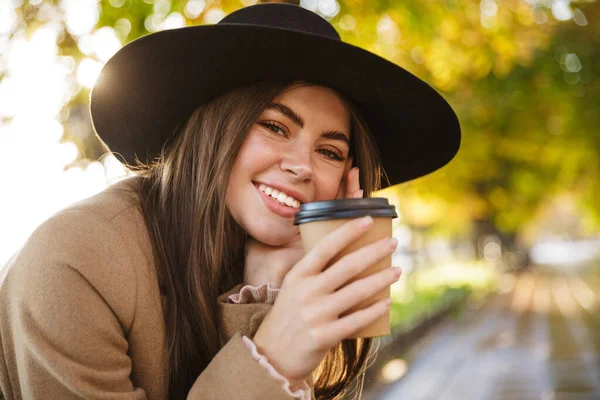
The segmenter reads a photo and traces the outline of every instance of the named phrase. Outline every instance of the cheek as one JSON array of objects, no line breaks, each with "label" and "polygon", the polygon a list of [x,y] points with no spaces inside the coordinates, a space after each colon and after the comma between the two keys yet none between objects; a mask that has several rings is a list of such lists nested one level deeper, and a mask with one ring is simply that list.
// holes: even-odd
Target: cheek
[{"label": "cheek", "polygon": [[330,171],[326,174],[319,177],[318,181],[315,181],[315,186],[316,192],[315,201],[326,200],[331,200],[335,198],[339,189],[342,179],[343,175],[342,171],[337,170],[335,171]]},{"label": "cheek", "polygon": [[265,171],[277,162],[277,149],[260,135],[255,132],[251,132],[245,140],[234,162],[229,179],[226,194],[226,204],[237,223],[244,226],[248,215],[248,206],[247,202],[248,198],[255,189],[252,184],[252,180]]},{"label": "cheek", "polygon": [[243,222],[240,220],[243,208],[243,204],[242,200],[245,183],[249,182],[250,178],[249,172],[249,166],[252,162],[252,158],[251,156],[252,150],[246,141],[242,146],[234,162],[229,178],[226,193],[226,204],[235,220],[240,224]]},{"label": "cheek", "polygon": [[281,147],[272,141],[267,139],[263,135],[258,132],[251,132],[243,144],[236,162],[239,166],[239,171],[252,174],[257,173],[277,162],[277,155],[282,152]]},{"label": "cheek", "polygon": [[245,140],[237,156],[232,169],[232,178],[230,178],[230,182],[235,181],[240,182],[248,179],[261,171],[273,162],[273,154],[275,153],[269,144],[264,141],[260,136],[251,132]]},{"label": "cheek", "polygon": [[227,187],[226,194],[225,203],[235,221],[239,224],[241,223],[240,218],[240,207],[238,199],[240,197],[238,193],[240,184],[239,185],[238,179],[239,175],[238,171],[239,169],[237,163],[233,167],[229,179]]}]

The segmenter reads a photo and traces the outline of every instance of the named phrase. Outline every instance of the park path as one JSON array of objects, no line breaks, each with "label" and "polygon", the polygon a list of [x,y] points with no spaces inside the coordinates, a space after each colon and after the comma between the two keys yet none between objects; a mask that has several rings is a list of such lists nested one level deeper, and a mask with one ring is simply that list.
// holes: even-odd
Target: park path
[{"label": "park path", "polygon": [[508,293],[495,295],[477,314],[444,323],[409,365],[407,374],[384,390],[363,393],[363,400],[479,400],[600,400],[600,268],[596,272],[578,273],[539,269],[517,275],[514,289]]}]

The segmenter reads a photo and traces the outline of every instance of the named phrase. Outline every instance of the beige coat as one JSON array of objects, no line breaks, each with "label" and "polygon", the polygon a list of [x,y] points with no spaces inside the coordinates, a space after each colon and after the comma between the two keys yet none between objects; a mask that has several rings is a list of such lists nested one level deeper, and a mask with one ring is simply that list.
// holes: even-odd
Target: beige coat
[{"label": "beige coat", "polygon": [[[0,388],[6,399],[166,399],[167,361],[165,355],[165,328],[162,308],[163,304],[148,238],[141,214],[124,194],[132,187],[130,178],[111,186],[97,195],[73,205],[50,218],[34,232],[21,250],[0,271],[0,337],[2,348],[0,367]],[[264,304],[232,304],[224,302],[228,296],[239,291],[240,285],[219,297],[219,323],[223,347],[197,379],[189,392],[188,399],[291,399],[277,381],[255,361],[241,340],[241,335],[252,337],[271,306]]]}]

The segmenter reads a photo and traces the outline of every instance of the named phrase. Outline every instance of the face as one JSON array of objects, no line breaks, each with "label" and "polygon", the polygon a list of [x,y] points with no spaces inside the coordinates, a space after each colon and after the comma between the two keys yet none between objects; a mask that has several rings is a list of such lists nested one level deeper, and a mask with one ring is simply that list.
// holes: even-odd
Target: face
[{"label": "face", "polygon": [[256,240],[272,246],[278,246],[299,238],[299,228],[293,224],[293,218],[301,203],[334,199],[350,162],[349,156],[350,120],[348,111],[335,91],[323,87],[311,86],[293,88],[280,95],[263,112],[251,128],[234,163],[227,189],[226,203],[235,220]]}]

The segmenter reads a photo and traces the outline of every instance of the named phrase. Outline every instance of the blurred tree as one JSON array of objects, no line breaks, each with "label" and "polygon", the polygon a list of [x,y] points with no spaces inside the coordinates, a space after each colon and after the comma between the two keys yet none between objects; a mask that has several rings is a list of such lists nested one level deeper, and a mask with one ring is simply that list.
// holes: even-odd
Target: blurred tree
[{"label": "blurred tree", "polygon": [[600,14],[596,4],[583,4],[575,13],[580,16],[579,25],[573,21],[557,24],[547,48],[538,50],[527,66],[516,65],[505,78],[493,73],[446,95],[459,114],[464,133],[463,145],[456,159],[447,167],[424,178],[397,188],[400,196],[443,200],[444,210],[435,227],[439,231],[448,233],[470,226],[468,222],[474,221],[475,237],[495,232],[511,247],[519,230],[535,215],[535,211],[542,203],[563,192],[575,192],[588,212],[588,229],[597,230],[600,219],[600,207],[595,199],[599,193],[598,158],[600,150],[597,132],[600,122],[594,104],[599,104],[599,56],[597,51],[600,35],[599,24],[581,26],[584,14],[590,21],[597,21]]},{"label": "blurred tree", "polygon": [[[463,129],[463,142],[459,154],[448,166],[428,176],[395,188],[402,207],[414,224],[431,228],[434,233],[463,234],[474,226],[476,237],[484,231],[500,233],[510,245],[519,229],[533,216],[536,208],[550,195],[566,191],[576,192],[591,217],[589,226],[596,229],[600,223],[600,205],[594,201],[600,194],[599,166],[600,140],[596,132],[600,123],[594,104],[600,104],[598,82],[599,7],[596,2],[539,2],[479,0],[417,1],[367,0],[279,0],[301,5],[331,20],[345,41],[370,50],[402,66],[439,90],[456,110]],[[95,31],[110,29],[123,45],[152,31],[175,26],[215,23],[227,14],[257,0],[101,0]],[[90,34],[72,32],[65,20],[70,1],[41,0],[34,3],[21,1],[16,9],[18,22],[10,33],[11,37],[23,32],[29,34],[46,23],[60,23],[59,50],[61,55],[72,57],[78,67],[85,58],[103,62],[89,47]],[[85,158],[98,159],[104,152],[91,131],[86,107],[90,90],[73,79],[74,95],[61,115],[66,119],[64,139],[76,142]],[[82,120],[88,129],[82,134]]]}]

